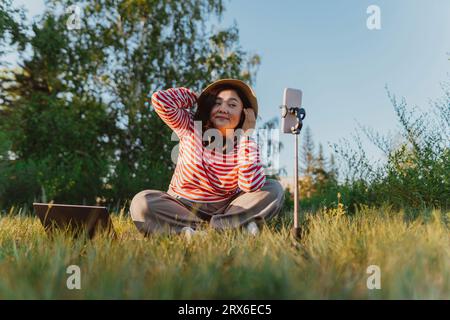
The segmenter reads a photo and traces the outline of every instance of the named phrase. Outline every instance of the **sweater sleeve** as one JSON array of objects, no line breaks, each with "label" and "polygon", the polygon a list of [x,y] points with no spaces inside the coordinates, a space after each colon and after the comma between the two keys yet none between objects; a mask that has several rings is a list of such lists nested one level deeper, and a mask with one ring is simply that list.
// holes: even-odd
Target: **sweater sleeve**
[{"label": "sweater sleeve", "polygon": [[259,190],[265,183],[266,179],[263,166],[260,161],[259,150],[258,144],[251,137],[245,136],[241,136],[238,151],[238,185],[241,190],[245,192],[250,192]]},{"label": "sweater sleeve", "polygon": [[181,87],[153,92],[151,99],[152,105],[159,116],[181,139],[187,132],[193,128],[193,117],[189,109],[196,103],[197,99],[196,93],[187,88]]}]

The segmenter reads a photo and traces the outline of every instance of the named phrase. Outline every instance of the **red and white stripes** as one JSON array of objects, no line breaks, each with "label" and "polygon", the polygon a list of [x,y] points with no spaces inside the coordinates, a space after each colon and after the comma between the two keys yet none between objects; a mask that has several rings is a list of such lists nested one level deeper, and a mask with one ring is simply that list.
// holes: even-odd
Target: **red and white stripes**
[{"label": "red and white stripes", "polygon": [[239,191],[250,192],[258,190],[265,184],[265,176],[263,167],[260,161],[258,144],[252,138],[244,136],[240,137],[237,145],[230,153],[224,154],[203,147],[200,126],[194,126],[193,114],[189,109],[195,104],[197,97],[195,93],[188,88],[180,87],[154,92],[151,97],[151,102],[155,110],[161,118],[180,138],[178,161],[169,188],[176,194],[191,201],[208,202],[223,201]]}]

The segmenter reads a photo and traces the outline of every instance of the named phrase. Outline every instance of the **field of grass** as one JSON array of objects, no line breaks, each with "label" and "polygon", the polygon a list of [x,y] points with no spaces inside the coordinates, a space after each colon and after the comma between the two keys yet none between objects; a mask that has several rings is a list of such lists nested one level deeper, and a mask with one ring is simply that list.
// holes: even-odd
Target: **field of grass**
[{"label": "field of grass", "polygon": [[[280,218],[267,226],[257,238],[235,231],[220,233],[209,230],[205,236],[194,237],[190,242],[181,236],[156,236],[145,238],[138,233],[130,219],[123,211],[114,215],[113,221],[119,236],[115,241],[101,235],[92,241],[74,240],[62,233],[53,238],[47,237],[37,218],[28,215],[8,214],[0,216],[0,299],[222,299],[244,298],[258,299],[450,299],[450,264],[449,213],[437,210],[424,212],[413,219],[401,212],[394,212],[388,208],[376,209],[366,208],[349,217],[341,210],[329,210],[307,215],[304,222],[308,231],[298,244],[289,237],[289,220]],[[67,276],[66,267],[76,264],[81,268],[81,290],[69,290],[66,285]],[[366,268],[371,265],[379,265],[381,273],[381,289],[368,290],[366,282],[369,275]]]}]

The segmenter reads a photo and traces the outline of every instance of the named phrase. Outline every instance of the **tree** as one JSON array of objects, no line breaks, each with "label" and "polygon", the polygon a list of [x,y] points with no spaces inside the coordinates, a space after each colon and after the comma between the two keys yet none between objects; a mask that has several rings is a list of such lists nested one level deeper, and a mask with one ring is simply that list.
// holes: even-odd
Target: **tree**
[{"label": "tree", "polygon": [[[279,131],[278,126],[279,122],[278,118],[274,118],[262,124],[257,132],[257,139],[259,143],[260,151],[260,155],[262,158],[262,160],[266,160],[265,166],[266,172],[269,178],[273,178],[277,179],[282,172],[285,172],[285,169],[277,167],[279,162],[276,162],[280,153],[283,148],[283,143],[278,140]],[[276,135],[274,138],[274,133]]]},{"label": "tree", "polygon": [[324,185],[327,181],[329,177],[329,173],[327,171],[326,164],[326,160],[323,153],[323,147],[321,143],[319,145],[319,149],[317,157],[314,162],[315,162],[314,167],[313,173],[314,175],[314,184],[319,187],[323,187]]},{"label": "tree", "polygon": [[[55,192],[49,197],[66,201],[81,201],[67,185],[80,187],[79,194],[88,195],[85,201],[92,202],[93,197],[100,196],[110,203],[130,198],[144,188],[167,189],[174,166],[170,154],[175,141],[171,141],[171,131],[145,102],[149,93],[169,87],[186,86],[198,91],[218,77],[235,77],[252,83],[259,61],[258,55],[250,56],[238,44],[238,30],[236,26],[212,32],[204,26],[211,13],[220,18],[224,10],[222,0],[202,0],[180,1],[170,0],[124,1],[103,0],[65,1],[54,0],[47,3],[48,7],[40,21],[32,25],[33,33],[27,35],[26,44],[31,47],[32,55],[20,61],[20,71],[8,69],[1,79],[9,84],[5,91],[7,116],[3,118],[0,126],[8,130],[12,143],[11,151],[18,156],[16,162],[31,163],[40,176],[46,167],[54,178],[46,186]],[[73,17],[81,22],[79,30],[66,27]],[[80,8],[81,16],[64,11],[73,4]],[[62,156],[69,163],[60,166]],[[46,183],[38,177],[36,184]],[[91,159],[92,154],[98,155],[98,159]],[[103,187],[98,189],[99,180]]]},{"label": "tree", "polygon": [[315,190],[314,184],[315,160],[314,149],[315,149],[312,135],[311,130],[309,126],[306,126],[304,133],[304,138],[302,148],[302,164],[301,169],[303,174],[300,181],[300,185],[301,197],[303,193],[307,198],[311,197]]},{"label": "tree", "polygon": [[[24,20],[25,15],[23,10],[12,8],[12,0],[3,0],[0,4],[0,57],[12,50],[7,50],[8,47],[12,48],[12,46],[17,45],[23,49],[25,37],[23,27],[23,25],[19,22]],[[0,60],[0,66],[5,63]]]},{"label": "tree", "polygon": [[107,111],[106,105],[98,98],[90,94],[74,95],[62,75],[74,66],[66,64],[67,40],[60,31],[66,27],[49,15],[40,26],[35,23],[32,27],[34,35],[28,40],[33,49],[31,57],[20,63],[20,68],[7,70],[2,79],[7,98],[4,105],[5,116],[1,118],[0,126],[11,142],[11,151],[14,155],[14,159],[9,159],[4,171],[8,176],[9,184],[2,194],[5,203],[10,203],[14,198],[18,202],[28,202],[45,197],[58,201],[82,203],[95,203],[96,197],[101,193],[103,186],[103,178],[107,173],[109,160],[113,150],[104,138],[110,137],[115,131],[114,114]]},{"label": "tree", "polygon": [[328,165],[329,179],[337,183],[338,175],[338,171],[335,159],[334,153],[331,153],[330,156]]}]

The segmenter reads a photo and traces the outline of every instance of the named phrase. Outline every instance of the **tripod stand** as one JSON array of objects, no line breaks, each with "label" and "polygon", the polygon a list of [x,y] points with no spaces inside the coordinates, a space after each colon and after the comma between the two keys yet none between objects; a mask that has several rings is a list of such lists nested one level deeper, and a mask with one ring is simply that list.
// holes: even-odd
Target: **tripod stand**
[{"label": "tripod stand", "polygon": [[304,119],[306,115],[305,109],[298,107],[289,107],[284,105],[281,106],[282,112],[282,118],[286,118],[290,114],[295,116],[296,122],[293,126],[290,127],[291,132],[295,137],[295,149],[294,182],[294,224],[292,229],[292,233],[295,238],[298,239],[301,237],[301,229],[299,225],[299,216],[298,212],[299,208],[299,197],[298,174],[298,137],[302,128]]}]

